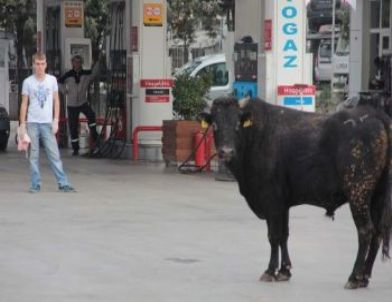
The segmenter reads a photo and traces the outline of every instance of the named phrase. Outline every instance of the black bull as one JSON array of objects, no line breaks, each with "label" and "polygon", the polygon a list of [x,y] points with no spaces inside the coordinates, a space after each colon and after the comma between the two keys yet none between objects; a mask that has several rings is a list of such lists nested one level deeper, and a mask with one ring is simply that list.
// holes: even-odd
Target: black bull
[{"label": "black bull", "polygon": [[[287,243],[289,232],[289,207],[303,204],[308,204],[325,208],[328,215],[332,216],[337,208],[348,201],[358,234],[358,252],[352,272],[345,287],[350,288],[367,287],[376,256],[382,241],[382,252],[384,257],[389,257],[389,244],[392,220],[391,190],[392,170],[392,123],[389,117],[382,112],[367,106],[360,106],[350,111],[343,111],[329,116],[298,111],[269,104],[259,99],[238,100],[231,97],[217,98],[213,103],[210,114],[202,114],[203,118],[213,126],[216,147],[219,155],[238,181],[240,193],[244,196],[249,206],[258,217],[266,220],[271,251],[271,255],[268,267],[261,277],[261,281],[288,280],[291,276],[291,264]],[[281,264],[279,271],[279,247],[281,252]]]}]

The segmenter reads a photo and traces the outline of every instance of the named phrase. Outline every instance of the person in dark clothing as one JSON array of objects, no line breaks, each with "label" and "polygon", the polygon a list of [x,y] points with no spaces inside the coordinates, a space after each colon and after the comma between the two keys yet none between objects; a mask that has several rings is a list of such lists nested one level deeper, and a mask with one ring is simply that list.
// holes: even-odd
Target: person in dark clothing
[{"label": "person in dark clothing", "polygon": [[94,112],[87,100],[87,92],[90,84],[99,74],[99,65],[98,61],[94,66],[92,70],[85,70],[82,68],[83,64],[83,58],[79,55],[73,56],[71,61],[72,65],[72,69],[67,72],[58,79],[58,81],[61,85],[61,91],[67,95],[67,104],[68,118],[71,137],[71,142],[73,150],[73,155],[79,155],[79,135],[78,130],[79,118],[79,114],[83,113],[88,120],[88,125],[93,143],[95,143],[98,136],[96,128],[96,117]]},{"label": "person in dark clothing", "polygon": [[373,76],[370,81],[369,85],[369,89],[374,90],[381,90],[384,88],[383,71],[383,59],[377,56],[374,60],[373,62],[375,71]]}]

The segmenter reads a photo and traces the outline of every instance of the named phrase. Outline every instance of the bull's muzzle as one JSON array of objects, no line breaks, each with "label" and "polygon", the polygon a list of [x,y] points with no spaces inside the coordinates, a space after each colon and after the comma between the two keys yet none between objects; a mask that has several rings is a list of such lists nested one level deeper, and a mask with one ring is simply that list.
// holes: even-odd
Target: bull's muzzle
[{"label": "bull's muzzle", "polygon": [[230,161],[233,158],[234,154],[234,149],[230,147],[226,146],[222,146],[224,147],[219,148],[218,154],[220,158],[226,161]]}]

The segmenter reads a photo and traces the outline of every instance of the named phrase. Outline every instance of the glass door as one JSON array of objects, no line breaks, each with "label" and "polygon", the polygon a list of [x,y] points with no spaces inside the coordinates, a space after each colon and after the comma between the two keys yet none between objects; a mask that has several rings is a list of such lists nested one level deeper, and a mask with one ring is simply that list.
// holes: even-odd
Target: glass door
[{"label": "glass door", "polygon": [[383,55],[392,54],[391,31],[391,4],[391,0],[370,0],[370,48],[369,65],[370,75],[369,82],[374,78],[377,72],[376,64],[377,57],[382,57]]}]

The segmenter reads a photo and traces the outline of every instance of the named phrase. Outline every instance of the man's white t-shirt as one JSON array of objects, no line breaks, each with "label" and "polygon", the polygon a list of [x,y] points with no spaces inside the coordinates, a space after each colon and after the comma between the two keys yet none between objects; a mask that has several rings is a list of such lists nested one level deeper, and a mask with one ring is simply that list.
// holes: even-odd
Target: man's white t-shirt
[{"label": "man's white t-shirt", "polygon": [[53,93],[58,91],[58,87],[57,80],[53,75],[45,74],[45,78],[40,81],[33,75],[30,76],[23,81],[22,91],[22,95],[29,97],[29,103],[27,117],[27,122],[36,123],[52,123],[53,119],[53,105],[54,101],[53,97]]}]

